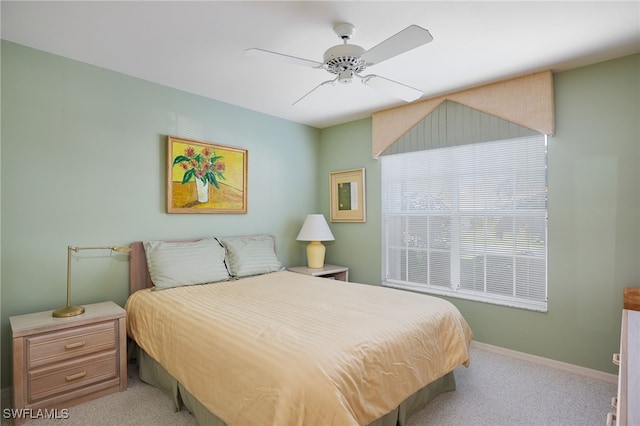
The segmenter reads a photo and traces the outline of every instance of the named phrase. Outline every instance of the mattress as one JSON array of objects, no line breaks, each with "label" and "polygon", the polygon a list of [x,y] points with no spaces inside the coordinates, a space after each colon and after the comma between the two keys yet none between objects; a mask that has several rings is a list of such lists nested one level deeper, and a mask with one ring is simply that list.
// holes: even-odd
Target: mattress
[{"label": "mattress", "polygon": [[212,284],[180,287],[157,291],[146,289],[132,294],[126,304],[128,334],[156,361],[208,410],[229,425],[274,424],[300,425],[309,424],[368,424],[395,409],[400,403],[420,389],[469,361],[468,349],[472,335],[468,324],[453,305],[439,298],[387,288],[330,280],[283,271],[248,278]]}]

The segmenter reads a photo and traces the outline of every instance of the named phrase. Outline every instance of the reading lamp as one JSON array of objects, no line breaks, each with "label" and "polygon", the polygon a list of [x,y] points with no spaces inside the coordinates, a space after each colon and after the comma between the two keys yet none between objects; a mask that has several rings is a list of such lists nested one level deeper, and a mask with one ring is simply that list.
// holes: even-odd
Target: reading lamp
[{"label": "reading lamp", "polygon": [[116,246],[81,247],[76,247],[68,246],[67,273],[67,291],[66,306],[53,311],[52,316],[55,317],[72,317],[85,313],[85,308],[81,306],[72,306],[70,303],[70,290],[71,286],[70,282],[71,274],[71,251],[78,252],[82,250],[109,250],[117,252],[126,253],[130,252],[130,248],[126,247]]},{"label": "reading lamp", "polygon": [[311,241],[307,246],[307,260],[309,268],[323,268],[326,248],[320,241],[333,241],[334,237],[330,230],[326,221],[322,214],[311,214],[306,217],[304,224],[297,237],[297,241]]}]

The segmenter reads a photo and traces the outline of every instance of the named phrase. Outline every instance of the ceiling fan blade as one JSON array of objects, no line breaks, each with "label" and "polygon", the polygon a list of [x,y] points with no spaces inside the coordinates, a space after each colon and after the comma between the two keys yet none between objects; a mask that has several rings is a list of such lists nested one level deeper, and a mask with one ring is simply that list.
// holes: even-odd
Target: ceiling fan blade
[{"label": "ceiling fan blade", "polygon": [[368,65],[373,65],[384,61],[398,55],[428,43],[434,40],[429,31],[416,25],[411,25],[363,53],[361,57]]},{"label": "ceiling fan blade", "polygon": [[419,99],[424,93],[420,90],[412,87],[392,80],[375,75],[362,76],[362,83],[368,86],[375,88],[407,102],[410,102]]},{"label": "ceiling fan blade", "polygon": [[300,65],[313,68],[322,68],[324,64],[319,62],[305,59],[283,54],[273,52],[261,49],[255,48],[245,49],[244,54],[249,56],[289,63],[296,65]]},{"label": "ceiling fan blade", "polygon": [[308,99],[308,96],[320,88],[324,86],[329,84],[333,86],[334,85],[335,85],[339,77],[335,77],[337,78],[331,80],[325,81],[321,83],[317,86],[315,87],[293,103],[292,106],[300,105],[304,103],[306,103],[302,101]]}]

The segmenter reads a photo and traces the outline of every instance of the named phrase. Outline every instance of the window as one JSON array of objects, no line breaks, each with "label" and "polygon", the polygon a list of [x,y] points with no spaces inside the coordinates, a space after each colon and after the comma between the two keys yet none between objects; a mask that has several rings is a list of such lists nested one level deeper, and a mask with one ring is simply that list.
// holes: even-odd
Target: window
[{"label": "window", "polygon": [[547,311],[547,198],[546,135],[537,135],[505,140],[463,145],[391,155],[381,157],[383,246],[383,285],[541,311]]}]

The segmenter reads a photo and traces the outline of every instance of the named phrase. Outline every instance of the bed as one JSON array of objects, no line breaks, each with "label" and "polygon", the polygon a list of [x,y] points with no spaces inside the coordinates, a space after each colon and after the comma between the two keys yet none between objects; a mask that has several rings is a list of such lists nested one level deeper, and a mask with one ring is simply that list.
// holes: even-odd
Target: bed
[{"label": "bed", "polygon": [[200,425],[402,425],[410,415],[421,409],[438,394],[456,389],[452,370],[461,365],[469,365],[469,346],[473,334],[459,311],[451,303],[439,298],[376,286],[338,281],[298,274],[285,270],[275,254],[275,239],[267,235],[179,241],[133,242],[130,260],[130,295],[126,305],[128,334],[138,347],[139,372],[141,380],[160,388],[171,396],[176,410],[184,405],[194,414]]}]

